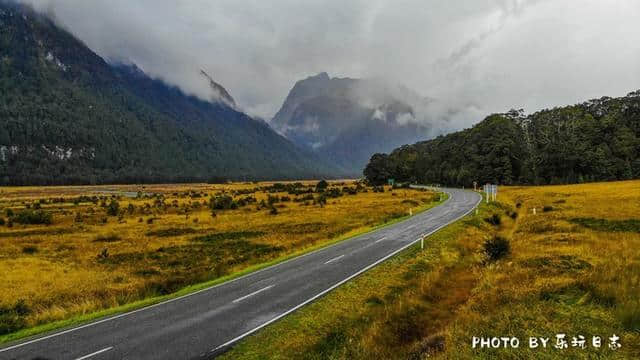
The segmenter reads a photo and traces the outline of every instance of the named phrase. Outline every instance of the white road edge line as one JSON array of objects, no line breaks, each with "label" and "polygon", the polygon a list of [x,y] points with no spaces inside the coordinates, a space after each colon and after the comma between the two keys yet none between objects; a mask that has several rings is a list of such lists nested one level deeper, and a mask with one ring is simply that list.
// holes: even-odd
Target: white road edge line
[{"label": "white road edge line", "polygon": [[[325,290],[279,315],[255,328],[244,333],[211,350],[212,353],[227,346],[267,326],[285,316],[322,296],[348,281],[393,256],[406,249],[417,242],[417,240],[408,244],[362,269],[345,279],[339,282]],[[426,234],[423,236],[429,236],[443,228],[453,223],[466,216],[474,210],[483,199],[482,199],[481,195],[479,201],[468,211],[462,215],[446,223]],[[451,194],[447,192],[450,198]]]},{"label": "white road edge line", "polygon": [[[205,288],[174,298],[134,310],[109,317],[82,325],[57,332],[4,348],[0,348],[0,353],[8,351],[25,346],[72,332],[124,317],[133,314],[187,298],[243,279],[280,266],[293,261],[328,249],[341,243],[333,243],[310,252],[297,256],[267,267],[257,270],[218,284]],[[439,206],[445,204],[443,203],[433,208],[434,209]],[[378,231],[374,229],[369,232]],[[358,235],[361,236],[368,233]]]},{"label": "white road edge line", "polygon": [[374,242],[377,243],[386,239],[386,235],[385,237],[383,237],[379,239],[376,241]]},{"label": "white road edge line", "polygon": [[[40,337],[4,348],[0,348],[0,353],[8,351],[62,335],[110,321],[140,312],[148,310],[159,306],[173,302],[205,292],[221,286],[227,285],[229,284],[257,274],[280,266],[290,262],[328,249],[337,244],[330,244],[325,247],[294,257],[271,266],[266,267],[261,269],[209,287],[174,298],[170,299],[151,305],[103,319],[92,322],[48,335]],[[433,208],[434,209],[446,203],[449,199]],[[377,230],[373,230],[370,232],[374,232]]]},{"label": "white road edge line", "polygon": [[76,359],[77,360],[82,360],[87,359],[93,356],[103,353],[112,349],[113,349],[113,347],[109,347],[104,349],[103,349],[87,355],[81,357]]},{"label": "white road edge line", "polygon": [[273,287],[275,285],[270,285],[254,292],[244,296],[232,301],[233,303],[237,303],[250,297],[267,290]]},{"label": "white road edge line", "polygon": [[341,258],[345,256],[344,254],[339,256],[338,256],[332,259],[325,262],[324,264],[328,264],[335,261],[340,259]]}]

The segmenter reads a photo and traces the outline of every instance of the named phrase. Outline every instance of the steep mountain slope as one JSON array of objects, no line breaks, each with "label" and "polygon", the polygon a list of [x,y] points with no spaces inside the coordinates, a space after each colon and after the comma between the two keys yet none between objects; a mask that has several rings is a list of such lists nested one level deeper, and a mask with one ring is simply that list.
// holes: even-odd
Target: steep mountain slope
[{"label": "steep mountain slope", "polygon": [[299,148],[271,129],[266,123],[255,120],[235,109],[233,100],[223,87],[203,72],[203,79],[212,85],[212,97],[220,100],[208,102],[186,95],[176,88],[150,78],[134,66],[109,64],[68,33],[49,20],[22,6],[0,2],[0,122],[0,184],[46,184],[187,181],[205,181],[215,179],[264,179],[307,178],[336,175],[336,168],[323,162],[310,152]]},{"label": "steep mountain slope", "polygon": [[418,108],[428,107],[428,100],[403,87],[391,85],[379,79],[367,80],[344,78],[330,78],[327,73],[322,73],[297,82],[290,92],[282,107],[274,117],[271,123],[279,132],[297,144],[312,149],[332,162],[341,165],[353,173],[360,173],[372,153],[391,150],[404,143],[413,142],[428,136],[431,128],[430,124],[417,118]]},{"label": "steep mountain slope", "polygon": [[482,183],[488,182],[504,184],[555,184],[640,178],[640,90],[619,98],[605,97],[576,105],[545,110],[526,116],[518,111],[492,115],[471,128],[434,139],[400,147],[388,155],[375,153],[365,170],[365,175],[371,182],[379,183],[391,178],[401,181],[413,181],[463,186],[470,186],[475,181]]}]

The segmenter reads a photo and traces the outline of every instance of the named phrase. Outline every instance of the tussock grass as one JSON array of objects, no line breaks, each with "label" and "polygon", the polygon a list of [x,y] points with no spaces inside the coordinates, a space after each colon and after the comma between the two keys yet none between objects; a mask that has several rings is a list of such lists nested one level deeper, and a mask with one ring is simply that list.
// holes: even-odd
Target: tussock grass
[{"label": "tussock grass", "polygon": [[[468,217],[429,238],[424,251],[413,248],[339,288],[325,297],[243,341],[224,356],[229,359],[236,358],[370,359],[374,358],[397,359],[640,359],[640,234],[635,229],[635,222],[640,220],[640,181],[564,186],[524,187],[503,187],[497,204],[482,204],[479,215]],[[554,341],[557,333],[565,333],[569,337],[583,335],[589,340],[595,335],[604,338],[602,349],[528,349],[528,336],[549,337]],[[519,349],[471,349],[472,336],[517,336],[522,341]],[[510,245],[509,255],[488,263],[483,243],[496,237],[507,239]],[[614,334],[621,338],[622,348],[616,351],[608,349],[608,338]],[[499,227],[483,220],[494,214],[505,214]],[[555,204],[549,211],[541,211],[549,204]]]},{"label": "tussock grass", "polygon": [[[17,224],[0,226],[0,305],[12,325],[0,328],[0,342],[31,334],[30,328],[48,330],[55,326],[64,326],[93,317],[127,309],[163,299],[191,286],[230,277],[372,229],[389,220],[396,220],[408,214],[410,208],[417,212],[438,204],[430,201],[416,208],[403,201],[434,197],[430,193],[404,189],[376,193],[369,189],[353,186],[351,181],[331,182],[326,192],[333,195],[325,204],[314,203],[315,182],[305,182],[298,186],[290,183],[277,187],[273,183],[201,184],[133,186],[7,187],[0,192],[0,212],[10,208],[15,216],[27,205],[38,204],[38,211],[51,215],[53,224]],[[227,196],[237,204],[226,209],[215,209],[215,218],[210,207],[210,198],[221,198]],[[290,200],[290,206],[278,207],[278,215],[270,215],[267,203],[276,197],[281,201]],[[306,206],[293,205],[308,196],[312,195]],[[29,311],[12,311],[17,304],[24,304]],[[349,191],[340,197],[342,187],[349,187]]]}]

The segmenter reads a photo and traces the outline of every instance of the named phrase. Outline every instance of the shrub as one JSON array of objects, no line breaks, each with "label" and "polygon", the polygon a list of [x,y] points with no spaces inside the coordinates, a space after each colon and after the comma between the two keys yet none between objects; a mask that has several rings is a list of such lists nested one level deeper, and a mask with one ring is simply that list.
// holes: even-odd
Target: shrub
[{"label": "shrub", "polygon": [[510,245],[509,240],[503,237],[499,236],[494,236],[494,237],[485,241],[484,245],[484,250],[485,254],[490,261],[496,261],[502,258],[507,255],[510,251]]},{"label": "shrub", "polygon": [[501,216],[498,214],[493,214],[493,215],[489,217],[484,219],[486,222],[495,226],[499,226],[501,223]]},{"label": "shrub", "polygon": [[545,205],[543,208],[543,212],[549,212],[553,210],[553,207],[548,205]]},{"label": "shrub", "polygon": [[210,198],[209,205],[212,210],[222,210],[237,209],[238,205],[231,196],[227,195],[218,195]]},{"label": "shrub", "polygon": [[14,332],[23,328],[26,326],[25,318],[31,311],[27,305],[26,305],[25,301],[21,299],[14,306],[6,307],[0,306],[0,335],[8,334]]},{"label": "shrub", "polygon": [[5,224],[5,219],[1,217],[0,218],[0,226],[6,225]]},{"label": "shrub", "polygon": [[52,215],[46,211],[38,210],[32,211],[34,210],[23,210],[12,217],[13,222],[21,224],[43,224],[48,225],[52,224]]},{"label": "shrub", "polygon": [[109,253],[107,248],[105,248],[97,255],[97,259],[100,260],[105,260],[109,257]]},{"label": "shrub", "polygon": [[37,251],[38,253],[38,248],[35,246],[26,246],[22,248],[22,252],[25,254],[35,254]]},{"label": "shrub", "polygon": [[317,204],[318,204],[322,207],[327,204],[327,197],[322,194],[318,196],[316,200],[315,200]]},{"label": "shrub", "polygon": [[321,192],[325,190],[329,185],[327,181],[326,180],[322,180],[318,182],[316,186],[316,190],[317,192]]},{"label": "shrub", "polygon": [[14,213],[12,209],[6,209],[6,215],[9,219],[10,218],[14,216]]},{"label": "shrub", "polygon": [[118,215],[120,206],[117,200],[113,199],[112,199],[107,207],[107,214],[110,216],[116,216]]}]

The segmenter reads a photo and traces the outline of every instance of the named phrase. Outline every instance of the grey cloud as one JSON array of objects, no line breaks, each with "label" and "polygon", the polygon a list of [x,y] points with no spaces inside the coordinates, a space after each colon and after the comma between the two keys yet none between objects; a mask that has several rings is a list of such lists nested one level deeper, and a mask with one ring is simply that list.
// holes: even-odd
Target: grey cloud
[{"label": "grey cloud", "polygon": [[640,2],[633,0],[565,0],[543,1],[509,0],[400,0],[396,1],[370,0],[192,0],[188,1],[142,0],[79,1],[75,0],[21,0],[55,16],[56,20],[103,57],[117,61],[131,61],[153,76],[179,86],[187,92],[205,98],[212,96],[207,81],[199,74],[202,68],[226,88],[244,110],[268,119],[275,113],[295,81],[323,71],[342,77],[382,77],[407,86],[423,96],[438,99],[438,109],[429,108],[430,116],[448,120],[446,126],[453,129],[468,126],[489,113],[516,107],[531,111],[604,95],[621,95],[640,87],[640,36],[636,23],[640,15]]}]

